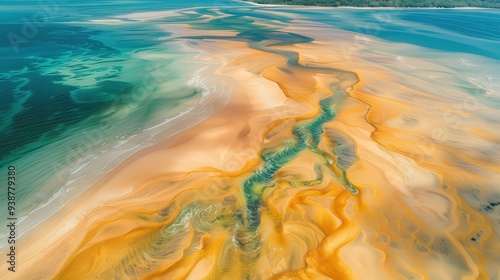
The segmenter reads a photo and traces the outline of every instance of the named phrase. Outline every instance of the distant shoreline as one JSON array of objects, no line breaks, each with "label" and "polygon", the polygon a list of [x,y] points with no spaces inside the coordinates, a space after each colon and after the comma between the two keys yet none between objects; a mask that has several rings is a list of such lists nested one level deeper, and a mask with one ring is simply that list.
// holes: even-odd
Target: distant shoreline
[{"label": "distant shoreline", "polygon": [[253,5],[257,6],[278,7],[297,7],[320,8],[331,8],[354,9],[424,9],[435,10],[433,9],[442,10],[479,10],[477,9],[486,10],[497,10],[500,8],[488,7],[466,7],[462,6],[456,7],[416,7],[386,6],[339,6],[317,5],[312,5],[290,4],[270,4],[272,3],[267,4],[257,3],[253,1],[249,0],[234,0],[234,1]]}]

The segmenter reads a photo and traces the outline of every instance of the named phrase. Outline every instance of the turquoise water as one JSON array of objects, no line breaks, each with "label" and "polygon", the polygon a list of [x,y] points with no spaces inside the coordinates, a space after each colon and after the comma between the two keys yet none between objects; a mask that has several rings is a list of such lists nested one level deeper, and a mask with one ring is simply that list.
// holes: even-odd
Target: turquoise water
[{"label": "turquoise water", "polygon": [[[288,25],[293,26],[304,20],[376,37],[393,42],[410,44],[445,53],[451,52],[477,55],[496,60],[500,60],[500,12],[495,10],[379,10],[313,9],[274,7],[258,7],[235,1],[68,1],[42,5],[37,1],[24,1],[20,4],[6,1],[0,3],[0,56],[3,62],[0,66],[0,102],[0,165],[3,171],[7,165],[14,165],[27,175],[21,176],[23,187],[18,190],[18,200],[22,202],[37,193],[39,199],[33,203],[41,203],[52,194],[39,190],[58,176],[55,186],[71,179],[71,170],[77,170],[79,158],[92,157],[122,140],[181,112],[201,99],[201,89],[185,84],[201,66],[193,62],[196,54],[179,49],[171,33],[159,28],[157,24],[186,23],[196,29],[237,31],[238,36],[196,37],[184,37],[191,40],[220,39],[246,42],[257,49],[269,46],[311,42],[312,38],[279,29]],[[149,21],[138,21],[122,16],[129,13],[170,10],[193,9],[196,13],[186,13],[176,17],[165,16]],[[299,67],[295,53],[285,53],[289,65]],[[119,25],[97,23],[92,20],[115,19],[122,21]],[[225,16],[207,21],[199,15],[221,15]],[[1,200],[5,199],[5,189],[1,189]]]},{"label": "turquoise water", "polygon": [[[406,43],[446,52],[460,52],[474,54],[496,59],[500,59],[500,19],[500,11],[487,9],[475,10],[434,9],[356,10],[345,10],[317,9],[315,10],[293,10],[292,12],[311,20],[327,24],[342,29],[380,38],[388,41]],[[291,11],[284,9],[277,9],[281,11]]]}]

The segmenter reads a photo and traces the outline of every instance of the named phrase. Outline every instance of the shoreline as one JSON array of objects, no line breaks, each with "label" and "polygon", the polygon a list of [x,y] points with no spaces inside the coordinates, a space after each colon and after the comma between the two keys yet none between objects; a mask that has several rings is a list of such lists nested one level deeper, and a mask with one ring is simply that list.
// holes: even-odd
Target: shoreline
[{"label": "shoreline", "polygon": [[413,10],[411,9],[420,10],[435,10],[433,9],[442,10],[496,10],[500,9],[500,8],[474,7],[383,7],[353,6],[331,6],[309,5],[301,5],[279,4],[265,4],[257,3],[250,1],[232,0],[238,2],[244,3],[257,6],[268,7],[282,7],[291,8],[295,7],[304,8],[312,8],[316,9],[321,8],[328,8],[349,9],[353,9],[376,10]]}]

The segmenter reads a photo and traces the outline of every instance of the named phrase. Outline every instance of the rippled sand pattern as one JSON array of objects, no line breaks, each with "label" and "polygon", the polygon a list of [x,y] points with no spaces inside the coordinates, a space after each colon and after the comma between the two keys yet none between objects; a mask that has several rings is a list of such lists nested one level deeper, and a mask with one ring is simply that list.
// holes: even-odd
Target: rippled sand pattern
[{"label": "rippled sand pattern", "polygon": [[[279,23],[271,25],[250,17],[241,20],[256,21],[246,30],[225,11],[208,17],[202,9],[182,15],[195,24],[166,24],[163,28],[176,30],[179,42],[203,52],[201,60],[223,62],[214,76],[236,84],[227,107],[206,122],[195,127],[172,144],[153,148],[123,163],[115,172],[96,186],[97,193],[131,186],[131,191],[121,197],[107,201],[79,218],[73,229],[35,256],[22,272],[28,279],[173,279],[498,279],[500,267],[500,191],[499,139],[498,108],[469,95],[464,88],[467,80],[436,56],[436,61],[386,59],[395,46],[382,42],[374,42],[370,45],[353,45],[346,59],[345,48],[353,33],[319,28],[311,32],[299,20],[289,26]],[[430,79],[428,73],[439,73],[441,81]],[[192,161],[178,159],[183,155]]]}]

